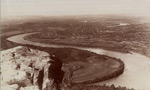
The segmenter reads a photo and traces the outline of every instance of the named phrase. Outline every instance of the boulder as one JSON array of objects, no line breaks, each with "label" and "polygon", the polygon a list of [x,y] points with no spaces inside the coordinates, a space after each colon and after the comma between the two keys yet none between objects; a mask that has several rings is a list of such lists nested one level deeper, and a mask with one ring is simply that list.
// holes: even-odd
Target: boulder
[{"label": "boulder", "polygon": [[[60,70],[56,71],[58,67],[59,64],[50,58],[50,56],[47,52],[41,51],[23,46],[17,46],[19,47],[12,48],[1,52],[1,83],[4,87],[9,89],[1,89],[4,90],[16,90],[16,88],[10,88],[10,85],[14,85],[14,84],[19,85],[17,86],[22,88],[18,89],[17,87],[17,90],[47,90],[51,88],[51,90],[57,90],[56,87],[58,83],[56,83],[56,79],[55,81],[56,76],[55,72],[61,71]],[[61,69],[61,67],[59,68]]]}]

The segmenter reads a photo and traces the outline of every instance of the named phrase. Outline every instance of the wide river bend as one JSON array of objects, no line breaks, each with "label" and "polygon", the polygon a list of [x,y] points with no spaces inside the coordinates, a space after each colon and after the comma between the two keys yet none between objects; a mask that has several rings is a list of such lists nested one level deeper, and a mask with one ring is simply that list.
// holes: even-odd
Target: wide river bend
[{"label": "wide river bend", "polygon": [[47,44],[35,42],[29,41],[24,39],[25,36],[32,34],[35,34],[33,33],[25,33],[27,34],[22,34],[14,36],[12,36],[6,39],[12,42],[18,43],[21,44],[26,44],[38,46],[47,47],[56,47],[54,48],[60,47],[58,48],[63,47],[74,48],[78,49],[85,50],[97,53],[98,54],[102,54],[113,57],[121,59],[124,63],[125,65],[125,69],[123,74],[115,78],[98,83],[95,84],[104,84],[109,85],[114,84],[116,86],[124,86],[128,88],[133,88],[137,90],[150,90],[150,58],[147,57],[136,53],[124,53],[112,51],[102,49],[98,48],[88,48],[73,46],[63,45],[59,45]]}]

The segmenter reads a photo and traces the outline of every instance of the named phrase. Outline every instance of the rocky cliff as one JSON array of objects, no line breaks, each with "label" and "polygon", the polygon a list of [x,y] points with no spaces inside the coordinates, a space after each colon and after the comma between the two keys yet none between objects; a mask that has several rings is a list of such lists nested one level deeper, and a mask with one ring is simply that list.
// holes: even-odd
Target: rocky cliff
[{"label": "rocky cliff", "polygon": [[19,46],[14,48],[6,50],[1,52],[1,89],[4,90],[46,90],[50,89],[51,90],[57,90],[56,86],[57,86],[58,83],[54,82],[56,81],[54,75],[53,75],[56,69],[57,65],[50,57],[50,56],[47,52],[41,51],[34,49],[28,48],[23,46]]},{"label": "rocky cliff", "polygon": [[[82,50],[75,49],[69,48],[48,48],[32,46],[26,46],[28,47],[21,46],[17,47],[2,51],[1,54],[1,85],[2,90],[71,90],[72,87],[76,86],[76,84],[90,84],[110,79],[119,75],[123,73],[124,68],[124,64],[121,60],[114,58],[102,55],[100,55],[90,52]],[[51,58],[51,54],[55,54],[57,56],[55,57]],[[58,58],[56,57],[62,58],[60,62]],[[75,89],[77,90],[81,89],[79,88],[80,89]],[[63,66],[62,64],[63,61]]]}]

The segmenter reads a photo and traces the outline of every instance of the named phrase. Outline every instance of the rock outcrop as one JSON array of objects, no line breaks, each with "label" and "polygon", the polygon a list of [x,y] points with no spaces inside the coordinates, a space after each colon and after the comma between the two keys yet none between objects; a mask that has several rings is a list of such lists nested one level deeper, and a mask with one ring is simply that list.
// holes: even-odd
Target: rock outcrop
[{"label": "rock outcrop", "polygon": [[[58,84],[55,79],[55,73],[56,69],[54,68],[58,67],[56,62],[50,58],[50,55],[46,52],[37,50],[22,46],[19,46],[14,48],[6,50],[1,52],[1,80],[2,90],[40,90],[58,90],[57,85]],[[60,70],[57,71],[61,71],[61,67],[60,66]]]}]

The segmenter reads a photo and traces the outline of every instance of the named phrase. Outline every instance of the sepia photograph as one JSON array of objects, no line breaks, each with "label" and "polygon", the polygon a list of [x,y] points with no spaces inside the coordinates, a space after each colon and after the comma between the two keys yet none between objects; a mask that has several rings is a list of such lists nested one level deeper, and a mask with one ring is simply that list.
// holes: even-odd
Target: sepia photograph
[{"label": "sepia photograph", "polygon": [[1,7],[0,30],[0,55],[1,53],[0,62],[0,90],[150,90],[150,0],[0,0]]}]

